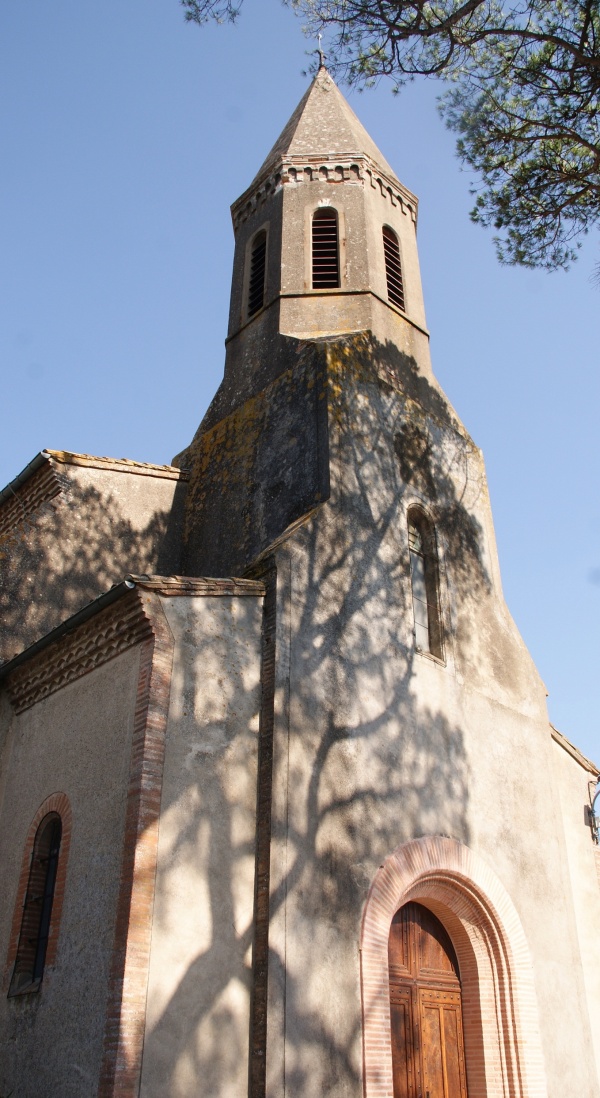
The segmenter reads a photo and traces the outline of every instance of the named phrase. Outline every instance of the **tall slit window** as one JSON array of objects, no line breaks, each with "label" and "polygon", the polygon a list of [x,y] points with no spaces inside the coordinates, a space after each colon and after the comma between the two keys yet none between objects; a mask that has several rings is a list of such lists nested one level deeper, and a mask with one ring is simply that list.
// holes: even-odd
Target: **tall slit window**
[{"label": "tall slit window", "polygon": [[61,818],[57,813],[49,813],[41,822],[36,834],[33,847],[27,889],[24,902],[17,953],[9,991],[9,996],[24,990],[37,990],[43,977],[57,873],[62,830]]},{"label": "tall slit window", "polygon": [[317,210],[313,216],[312,227],[312,284],[314,289],[338,288],[340,284],[338,222],[337,212],[333,208],[325,207]]},{"label": "tall slit window", "polygon": [[416,647],[420,650],[442,658],[443,654],[438,582],[438,568],[435,531],[425,516],[412,510],[408,518],[408,527],[414,628]]},{"label": "tall slit window", "polygon": [[405,310],[405,303],[401,263],[398,238],[394,231],[385,225],[382,231],[386,273],[388,300],[401,309]]},{"label": "tall slit window", "polygon": [[250,273],[249,277],[247,310],[249,318],[256,314],[264,305],[265,295],[266,255],[267,234],[265,230],[261,230],[256,235],[252,243],[250,259]]}]

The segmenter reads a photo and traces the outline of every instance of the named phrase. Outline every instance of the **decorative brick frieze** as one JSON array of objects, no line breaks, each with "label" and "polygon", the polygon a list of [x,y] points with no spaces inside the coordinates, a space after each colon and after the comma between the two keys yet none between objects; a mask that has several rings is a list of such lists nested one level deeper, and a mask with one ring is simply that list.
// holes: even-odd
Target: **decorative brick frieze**
[{"label": "decorative brick frieze", "polygon": [[32,474],[30,478],[11,493],[6,488],[6,497],[0,508],[0,560],[3,547],[7,541],[21,540],[23,533],[46,511],[51,500],[61,493],[65,487],[64,477],[59,474],[49,459],[42,467]]},{"label": "decorative brick frieze", "polygon": [[8,694],[17,713],[24,711],[51,694],[123,652],[150,635],[151,630],[138,595],[134,591],[116,602],[20,665],[7,677]]},{"label": "decorative brick frieze", "polygon": [[282,186],[307,184],[313,182],[332,184],[356,184],[373,188],[393,206],[397,206],[416,223],[417,213],[417,199],[393,177],[384,173],[378,165],[368,157],[342,155],[323,159],[316,157],[287,156],[281,160],[277,167],[241,196],[232,206],[232,216],[235,230],[256,211]]},{"label": "decorative brick frieze", "polygon": [[16,712],[21,713],[46,697],[152,635],[151,627],[143,608],[142,592],[146,590],[169,597],[186,596],[210,597],[214,596],[259,597],[265,594],[264,584],[260,581],[232,578],[224,579],[150,576],[131,576],[127,579],[132,588],[130,592],[47,646],[7,674],[8,693]]},{"label": "decorative brick frieze", "polygon": [[482,1098],[546,1098],[547,1094],[532,967],[528,947],[516,909],[498,878],[484,860],[457,841],[440,836],[429,836],[401,845],[382,865],[371,887],[364,912],[361,940],[361,978],[363,1033],[364,1098],[393,1098],[388,958],[388,939],[392,917],[402,905],[412,900],[425,904],[444,923],[456,950],[461,977],[465,1050],[469,1094]]},{"label": "decorative brick frieze", "polygon": [[68,796],[61,792],[55,792],[43,801],[30,825],[24,847],[21,868],[17,890],[3,980],[4,993],[8,989],[17,952],[24,904],[28,883],[33,847],[38,828],[45,816],[55,812],[60,816],[62,828],[60,848],[54,892],[45,961],[44,980],[48,980],[50,971],[56,960],[72,829],[72,814]]}]

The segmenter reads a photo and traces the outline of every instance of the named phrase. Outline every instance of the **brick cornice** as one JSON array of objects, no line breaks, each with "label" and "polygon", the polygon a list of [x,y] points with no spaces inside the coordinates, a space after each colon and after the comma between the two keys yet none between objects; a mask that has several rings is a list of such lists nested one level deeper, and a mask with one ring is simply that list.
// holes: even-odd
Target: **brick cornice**
[{"label": "brick cornice", "polygon": [[139,594],[133,590],[124,597],[98,613],[24,662],[7,676],[7,686],[10,699],[17,713],[21,712],[150,636],[152,631]]},{"label": "brick cornice", "polygon": [[64,490],[64,479],[56,470],[50,460],[46,460],[25,482],[14,488],[10,485],[3,491],[4,498],[0,506],[0,553],[3,541],[10,540],[11,532],[31,522],[31,517],[40,513],[49,502]]},{"label": "brick cornice", "polygon": [[167,597],[262,597],[265,592],[264,583],[255,580],[234,578],[221,579],[198,577],[128,576],[126,580],[81,611],[31,648],[0,668],[0,673],[6,680],[9,697],[16,712],[21,713],[69,683],[91,671],[152,635],[152,626],[146,613],[143,595],[146,591]]},{"label": "brick cornice", "polygon": [[416,224],[418,204],[417,198],[393,176],[386,172],[370,157],[364,153],[332,152],[326,156],[287,154],[268,166],[265,171],[231,206],[232,219],[235,229],[257,210],[266,200],[283,186],[320,182],[335,184],[357,184],[374,188],[394,206],[399,206]]}]

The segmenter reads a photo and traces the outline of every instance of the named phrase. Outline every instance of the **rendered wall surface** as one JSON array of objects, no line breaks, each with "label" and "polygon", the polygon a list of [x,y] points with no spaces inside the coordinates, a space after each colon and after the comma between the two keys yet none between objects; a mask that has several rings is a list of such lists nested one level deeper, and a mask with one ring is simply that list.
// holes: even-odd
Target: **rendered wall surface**
[{"label": "rendered wall surface", "polygon": [[8,660],[130,573],[179,572],[182,507],[185,484],[174,471],[153,476],[131,463],[114,463],[81,465],[49,459],[0,509],[0,658]]},{"label": "rendered wall surface", "polygon": [[[0,909],[0,959],[4,976],[0,1005],[0,1093],[27,1098],[96,1098],[101,1060],[108,981],[121,862],[124,820],[139,660],[138,649],[131,649],[16,716],[7,702],[2,714],[6,735],[0,765],[0,857],[3,899]],[[33,817],[46,798],[57,790],[68,796],[72,813],[72,832],[56,963],[46,969],[40,992],[6,998],[10,973],[4,969],[25,840]]]},{"label": "rendered wall surface", "polygon": [[584,985],[585,999],[581,1009],[589,1011],[590,1023],[600,1090],[600,966],[596,960],[600,938],[600,848],[593,843],[589,826],[585,826],[588,816],[586,809],[589,804],[589,782],[593,786],[597,776],[586,769],[558,744],[554,743],[554,763],[568,857],[569,882],[574,903],[577,938]]},{"label": "rendered wall surface", "polygon": [[259,394],[243,403],[217,424],[196,437],[185,456],[191,467],[184,532],[184,565],[187,575],[238,575],[289,526],[327,498],[329,489],[328,472],[325,376],[325,356],[323,348],[313,344],[305,348],[296,344],[295,362]]},{"label": "rendered wall surface", "polygon": [[262,598],[218,598],[191,599],[177,598],[162,602],[175,640],[174,668],[166,746],[142,1078],[140,1098],[246,1098],[248,1085],[248,1052],[254,886],[257,755]]},{"label": "rendered wall surface", "polygon": [[[270,985],[271,1027],[267,1049],[270,1098],[326,1094],[331,1098],[361,1096],[361,1020],[358,946],[363,906],[370,884],[383,860],[402,843],[424,835],[447,835],[468,846],[489,864],[516,906],[533,965],[549,1094],[554,1098],[580,1098],[598,1089],[561,816],[548,814],[548,794],[558,800],[544,688],[502,598],[483,463],[479,451],[452,423],[451,413],[436,416],[368,372],[364,361],[332,344],[329,365],[331,499],[278,550],[278,679],[275,748]],[[414,650],[406,509],[418,502],[437,523],[440,564],[440,593],[445,635],[444,662]]]}]

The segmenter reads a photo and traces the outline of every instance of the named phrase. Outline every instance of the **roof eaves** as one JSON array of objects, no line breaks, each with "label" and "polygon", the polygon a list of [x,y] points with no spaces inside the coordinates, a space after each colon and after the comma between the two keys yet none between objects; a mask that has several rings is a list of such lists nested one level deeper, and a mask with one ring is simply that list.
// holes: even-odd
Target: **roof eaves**
[{"label": "roof eaves", "polygon": [[12,673],[17,667],[31,659],[44,649],[70,633],[98,613],[132,590],[136,585],[126,578],[86,605],[81,609],[10,660],[0,665],[0,681]]},{"label": "roof eaves", "polygon": [[194,577],[129,575],[99,596],[10,660],[0,665],[0,682],[15,670],[40,652],[76,629],[119,599],[136,588],[152,590],[167,597],[173,596],[204,597],[211,596],[260,597],[265,595],[265,585],[259,581],[236,578],[216,579]]},{"label": "roof eaves", "polygon": [[130,472],[135,474],[185,480],[189,479],[189,471],[174,466],[140,462],[131,459],[100,456],[63,451],[48,450],[43,452],[58,463],[86,467],[104,469],[121,472]]},{"label": "roof eaves", "polygon": [[260,581],[234,577],[223,578],[143,575],[132,575],[125,578],[137,587],[155,591],[166,596],[179,595],[213,596],[260,597],[265,594],[265,585]]},{"label": "roof eaves", "polygon": [[28,481],[34,473],[44,466],[50,459],[50,455],[49,451],[43,450],[36,455],[21,472],[0,491],[0,507],[8,498],[12,498],[20,487]]},{"label": "roof eaves", "polygon": [[556,742],[582,766],[582,768],[600,778],[600,768],[580,751],[577,747],[570,742],[567,737],[551,724],[550,725],[552,739]]}]

